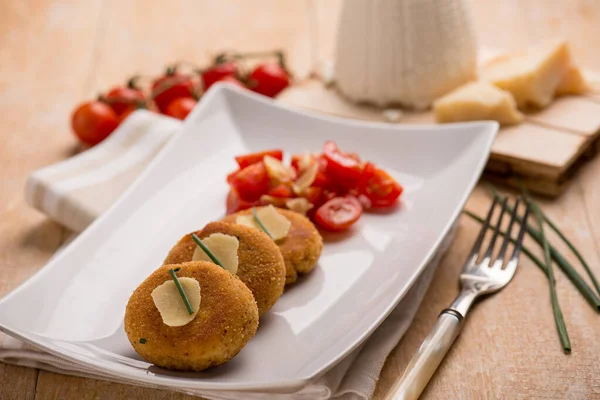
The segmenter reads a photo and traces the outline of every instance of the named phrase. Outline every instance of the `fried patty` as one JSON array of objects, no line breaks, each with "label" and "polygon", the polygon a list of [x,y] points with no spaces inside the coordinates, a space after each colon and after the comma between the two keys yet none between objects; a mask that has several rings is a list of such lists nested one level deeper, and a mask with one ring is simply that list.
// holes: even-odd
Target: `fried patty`
[{"label": "fried patty", "polygon": [[[259,314],[262,315],[272,307],[282,294],[285,284],[285,264],[280,250],[265,233],[246,226],[221,222],[211,222],[195,234],[202,239],[214,233],[220,233],[237,237],[239,242],[238,255],[238,265],[237,276],[248,286],[255,298],[258,306]],[[164,264],[176,264],[192,260],[196,245],[192,238],[190,233],[182,238],[171,250],[165,259]]]},{"label": "fried patty", "polygon": [[[291,226],[287,236],[276,242],[280,250],[285,262],[286,272],[286,285],[296,281],[299,274],[305,274],[314,269],[321,254],[323,246],[322,238],[318,231],[311,221],[305,216],[293,211],[284,209],[276,208],[279,213],[284,216],[291,222]],[[252,209],[247,209],[225,217],[222,221],[226,222],[235,223],[238,215],[247,215],[252,213]]]},{"label": "fried patty", "polygon": [[[252,293],[240,279],[213,263],[202,261],[197,261],[174,265],[163,265],[155,271],[134,291],[127,304],[124,325],[129,340],[137,353],[146,360],[158,366],[170,369],[200,371],[213,366],[221,365],[235,356],[255,334],[258,327],[258,309]],[[173,327],[164,324],[160,314],[153,301],[151,294],[154,289],[172,278],[169,274],[169,268],[182,268],[176,276],[194,278],[199,282],[201,290],[201,300],[199,309],[195,318],[185,326]],[[145,339],[145,343],[140,343],[140,339]]]}]

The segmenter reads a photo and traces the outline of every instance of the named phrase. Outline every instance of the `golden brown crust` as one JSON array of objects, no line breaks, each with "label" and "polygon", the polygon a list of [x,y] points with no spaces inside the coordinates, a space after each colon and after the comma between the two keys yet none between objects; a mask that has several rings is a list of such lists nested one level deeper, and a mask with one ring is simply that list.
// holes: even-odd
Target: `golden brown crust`
[{"label": "golden brown crust", "polygon": [[[246,226],[221,222],[211,222],[200,231],[195,232],[198,237],[202,239],[214,233],[221,233],[237,237],[239,241],[238,256],[239,261],[237,275],[250,289],[256,299],[260,316],[272,307],[282,294],[285,284],[285,264],[279,249],[265,233]],[[163,264],[177,264],[191,260],[196,247],[190,233],[182,238],[171,250]]]},{"label": "golden brown crust", "polygon": [[[134,291],[127,304],[124,324],[126,333],[136,352],[145,359],[159,366],[171,369],[200,371],[212,366],[223,364],[236,355],[255,334],[258,326],[258,310],[251,292],[238,278],[213,263],[198,261],[175,265],[163,265],[155,271]],[[184,326],[172,327],[164,324],[151,296],[153,290],[166,281],[170,280],[169,268],[182,268],[176,276],[195,278],[201,285],[201,301],[199,310],[194,320]],[[141,338],[147,339],[145,344],[140,343]]]},{"label": "golden brown crust", "polygon": [[[280,250],[286,265],[286,285],[295,282],[298,274],[305,274],[313,270],[321,254],[323,246],[322,238],[315,226],[307,217],[293,211],[284,209],[277,208],[277,211],[291,221],[291,227],[287,237],[276,242]],[[235,223],[237,216],[250,214],[253,210],[247,209],[225,217],[222,221],[226,222]]]}]

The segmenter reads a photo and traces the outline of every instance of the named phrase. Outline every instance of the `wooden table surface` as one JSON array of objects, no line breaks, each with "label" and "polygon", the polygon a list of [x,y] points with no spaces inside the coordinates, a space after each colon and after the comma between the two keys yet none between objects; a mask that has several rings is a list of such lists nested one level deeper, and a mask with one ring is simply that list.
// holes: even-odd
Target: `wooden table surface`
[{"label": "wooden table surface", "polygon": [[[314,63],[332,54],[340,0],[282,2],[277,0],[231,1],[88,0],[84,1],[8,0],[0,4],[0,165],[0,297],[36,272],[62,243],[69,232],[26,205],[23,197],[25,181],[30,171],[69,157],[77,147],[69,127],[69,116],[74,105],[137,72],[157,74],[163,65],[178,59],[204,63],[220,49],[252,50],[285,49],[296,75],[305,77]],[[559,271],[557,275],[557,289],[574,350],[567,356],[561,351],[552,316],[546,277],[526,258],[509,288],[477,305],[464,326],[464,330],[422,397],[426,399],[520,399],[531,398],[586,399],[600,398],[600,318]],[[569,39],[576,59],[584,66],[600,70],[600,3],[582,0],[478,0],[473,2],[475,21],[482,44],[511,50],[550,36],[561,35]],[[190,396],[62,375],[48,372],[0,364],[0,399],[186,399]],[[381,399],[400,374],[438,315],[456,294],[458,272],[479,227],[463,217],[456,241],[442,263],[412,326],[387,361],[374,398]],[[543,208],[565,231],[600,276],[600,178],[600,158],[583,167],[566,193],[556,201],[542,201]],[[482,214],[490,203],[483,189],[478,187],[468,201],[467,208]]]}]

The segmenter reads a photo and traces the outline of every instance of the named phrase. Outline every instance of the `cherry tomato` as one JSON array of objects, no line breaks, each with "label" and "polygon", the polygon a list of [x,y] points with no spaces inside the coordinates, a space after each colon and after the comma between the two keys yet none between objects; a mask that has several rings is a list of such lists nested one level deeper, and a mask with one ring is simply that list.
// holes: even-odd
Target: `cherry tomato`
[{"label": "cherry tomato", "polygon": [[250,87],[254,92],[262,94],[269,97],[274,97],[278,94],[290,84],[290,80],[286,71],[277,63],[265,63],[257,66],[249,75]]},{"label": "cherry tomato", "polygon": [[131,114],[138,109],[138,107],[130,105],[118,116],[118,123],[119,125]]},{"label": "cherry tomato", "polygon": [[226,213],[229,214],[259,205],[259,201],[249,202],[241,198],[238,193],[234,188],[230,188],[227,198],[226,203]]},{"label": "cherry tomato", "polygon": [[362,207],[359,201],[354,196],[348,196],[344,197],[336,197],[328,201],[317,209],[315,216],[315,222],[323,229],[336,232],[346,230],[359,219],[362,213]]},{"label": "cherry tomato", "polygon": [[236,86],[243,87],[241,88],[246,88],[246,86],[239,80],[233,76],[227,76],[220,79],[216,82],[214,83],[221,82],[227,82]]},{"label": "cherry tomato", "polygon": [[329,177],[344,189],[348,190],[356,187],[360,180],[363,172],[363,167],[360,162],[352,155],[348,155],[340,150],[333,141],[327,141],[324,145],[323,155],[326,161],[325,171],[328,177]]},{"label": "cherry tomato", "polygon": [[115,130],[119,123],[118,116],[110,106],[105,103],[97,101],[92,101],[81,104],[73,113],[71,122],[73,130],[81,142],[92,146],[98,144],[107,137]]},{"label": "cherry tomato", "polygon": [[194,82],[192,77],[176,72],[172,73],[168,73],[155,80],[152,85],[152,95],[155,103],[160,111],[164,113],[171,102],[178,98],[192,98],[194,91]]},{"label": "cherry tomato", "polygon": [[235,188],[241,198],[247,201],[255,201],[259,199],[261,195],[265,194],[269,189],[270,180],[265,165],[261,162],[257,162],[242,169],[235,173],[230,179],[230,185]]},{"label": "cherry tomato", "polygon": [[403,187],[392,177],[385,171],[376,167],[375,165],[369,162],[365,166],[363,176],[359,185],[359,192],[368,198],[372,207],[388,207],[394,204],[403,192]]},{"label": "cherry tomato", "polygon": [[127,111],[130,106],[136,106],[136,104],[145,100],[143,92],[138,89],[127,87],[115,87],[106,94],[105,97],[108,103],[118,116]]},{"label": "cherry tomato", "polygon": [[282,184],[279,185],[274,187],[270,189],[267,193],[268,195],[279,198],[290,198],[294,197],[293,191],[287,186]]},{"label": "cherry tomato", "polygon": [[262,161],[264,157],[268,155],[277,159],[281,161],[283,160],[283,151],[278,149],[271,149],[273,150],[268,150],[260,152],[252,153],[239,156],[236,156],[235,159],[241,169],[242,169],[252,164]]},{"label": "cherry tomato", "polygon": [[201,77],[203,84],[204,89],[207,90],[215,83],[222,80],[227,77],[235,78],[238,72],[238,68],[236,63],[232,62],[223,63],[217,64],[206,70],[202,72]]},{"label": "cherry tomato", "polygon": [[177,119],[184,120],[192,110],[197,104],[197,102],[194,98],[188,97],[181,97],[174,100],[166,107],[165,114],[172,117]]}]

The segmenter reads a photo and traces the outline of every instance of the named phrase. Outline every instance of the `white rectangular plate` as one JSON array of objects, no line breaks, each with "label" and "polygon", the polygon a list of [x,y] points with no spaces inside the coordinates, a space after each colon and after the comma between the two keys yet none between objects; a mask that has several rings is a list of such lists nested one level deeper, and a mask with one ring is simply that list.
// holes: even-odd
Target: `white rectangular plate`
[{"label": "white rectangular plate", "polygon": [[[0,329],[58,356],[109,375],[180,389],[231,390],[245,391],[295,390],[328,370],[372,333],[415,281],[462,208],[484,166],[498,126],[491,122],[428,126],[409,126],[357,122],[292,110],[246,91],[220,85],[211,90],[189,117],[177,135],[143,173],[133,186],[104,214],[35,276],[0,301]],[[318,151],[327,138],[336,141],[343,150],[354,151],[390,171],[405,187],[400,206],[391,212],[365,214],[350,232],[326,237],[324,251],[315,271],[285,293],[272,310],[261,319],[259,331],[239,355],[226,365],[198,373],[179,373],[155,367],[138,357],[127,340],[122,324],[126,302],[136,286],[158,267],[169,250],[181,236],[223,216],[227,189],[225,175],[235,169],[234,155],[276,147],[289,152]]]}]

